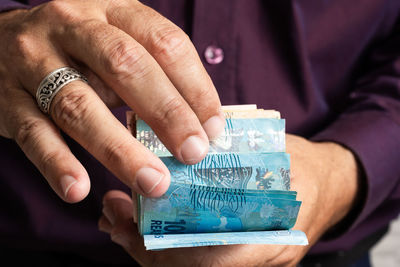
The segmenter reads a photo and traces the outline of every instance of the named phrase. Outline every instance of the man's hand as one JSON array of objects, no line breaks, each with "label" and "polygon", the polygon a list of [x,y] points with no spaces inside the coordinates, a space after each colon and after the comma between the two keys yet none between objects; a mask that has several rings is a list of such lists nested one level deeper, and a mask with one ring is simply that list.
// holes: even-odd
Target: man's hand
[{"label": "man's hand", "polygon": [[[159,159],[138,142],[112,114],[108,108],[126,103],[143,119],[148,123],[175,157],[184,163],[193,164],[201,160],[207,153],[209,138],[215,137],[225,127],[219,99],[212,82],[205,70],[192,43],[182,30],[153,10],[134,0],[55,0],[29,10],[16,10],[0,14],[0,135],[15,140],[27,156],[38,168],[54,190],[64,201],[75,202],[82,200],[89,191],[90,184],[88,175],[84,168],[71,152],[59,133],[58,127],[78,142],[129,187],[140,194],[155,197],[162,195],[169,186],[169,171]],[[90,85],[77,81],[67,84],[55,97],[49,109],[52,120],[40,112],[33,97],[42,79],[51,72],[65,66],[76,68],[88,78]]]},{"label": "man's hand", "polygon": [[218,246],[180,249],[170,249],[163,251],[146,251],[143,244],[143,239],[139,234],[132,218],[133,204],[131,198],[121,191],[111,191],[104,196],[103,203],[103,215],[99,221],[99,229],[110,234],[113,241],[119,244],[136,260],[142,265],[157,266],[295,266],[302,258],[313,244],[330,228],[337,223],[350,211],[357,193],[357,167],[355,159],[352,153],[338,144],[332,143],[312,143],[300,137],[286,135],[287,151],[291,156],[291,170],[292,174],[291,189],[298,192],[298,199],[303,201],[296,224],[294,228],[305,232],[310,242],[309,246],[247,245]]}]

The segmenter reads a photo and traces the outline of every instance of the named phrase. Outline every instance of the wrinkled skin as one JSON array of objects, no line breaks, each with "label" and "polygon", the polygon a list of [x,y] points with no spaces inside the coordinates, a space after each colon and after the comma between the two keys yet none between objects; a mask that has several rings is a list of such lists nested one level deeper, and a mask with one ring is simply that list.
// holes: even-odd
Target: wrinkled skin
[{"label": "wrinkled skin", "polygon": [[99,221],[99,229],[110,234],[112,240],[122,246],[136,261],[145,266],[295,266],[302,258],[313,244],[327,231],[343,219],[350,211],[353,206],[357,192],[357,165],[352,153],[338,144],[326,142],[314,143],[297,136],[287,135],[287,151],[291,156],[291,170],[292,174],[291,189],[298,192],[298,198],[302,203],[297,222],[293,229],[298,229],[305,232],[309,240],[310,246],[252,245],[238,245],[175,249],[170,249],[162,251],[146,251],[143,244],[143,240],[138,233],[136,225],[132,217],[133,203],[130,197],[121,191],[110,191],[103,198],[103,214]]},{"label": "wrinkled skin", "polygon": [[[161,161],[136,140],[108,109],[127,104],[152,127],[159,137],[176,158],[187,164],[195,164],[207,154],[209,139],[215,137],[225,127],[220,101],[213,83],[204,68],[191,41],[181,29],[150,8],[134,0],[55,0],[28,10],[17,10],[0,13],[0,135],[14,140],[43,175],[56,193],[66,202],[78,202],[86,196],[90,188],[90,181],[86,170],[71,152],[59,133],[59,128],[74,139],[135,192],[152,197],[161,196],[168,187],[170,179],[169,171]],[[76,68],[88,78],[89,85],[80,81],[71,82],[57,93],[50,106],[50,117],[42,114],[38,108],[34,97],[40,83],[50,72],[65,66]]]},{"label": "wrinkled skin", "polygon": [[[193,164],[201,160],[207,153],[209,140],[215,137],[225,127],[217,93],[190,40],[179,28],[153,10],[134,0],[55,0],[29,10],[16,10],[0,14],[0,130],[0,136],[14,139],[27,156],[40,171],[57,194],[66,202],[79,202],[89,193],[90,181],[84,166],[76,159],[60,135],[59,128],[74,139],[136,193],[157,198],[167,190],[170,179],[168,170],[159,159],[138,142],[112,114],[109,109],[126,103],[148,123],[175,157],[184,163]],[[303,230],[307,235],[311,244],[315,243],[321,235],[338,222],[352,209],[357,191],[357,167],[353,154],[339,145],[332,143],[313,143],[299,137],[287,136],[287,149],[292,158],[292,190],[298,191],[298,197],[303,203],[295,229]],[[285,266],[296,265],[310,247],[245,245],[176,249],[154,252],[145,251],[132,218],[133,202],[123,192],[111,191],[104,198],[104,213],[99,222],[99,228],[111,235],[112,240],[121,245],[135,259],[143,265],[164,266],[209,266]],[[51,104],[49,117],[40,112],[34,98],[37,88],[44,77],[56,69],[65,66],[70,66],[82,72],[89,80],[89,85],[79,81],[68,84],[57,94]]]}]

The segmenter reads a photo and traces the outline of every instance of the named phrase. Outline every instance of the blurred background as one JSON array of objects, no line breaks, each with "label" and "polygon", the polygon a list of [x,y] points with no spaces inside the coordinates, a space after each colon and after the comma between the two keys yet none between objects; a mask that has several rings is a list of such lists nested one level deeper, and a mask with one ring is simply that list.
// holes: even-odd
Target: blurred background
[{"label": "blurred background", "polygon": [[390,230],[388,234],[372,249],[371,255],[372,263],[374,267],[400,267],[400,217],[391,223]]}]

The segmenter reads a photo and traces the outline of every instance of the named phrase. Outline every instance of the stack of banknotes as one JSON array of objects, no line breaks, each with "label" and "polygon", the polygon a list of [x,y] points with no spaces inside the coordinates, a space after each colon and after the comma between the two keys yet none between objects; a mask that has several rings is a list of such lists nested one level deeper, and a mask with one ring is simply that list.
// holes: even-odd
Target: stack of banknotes
[{"label": "stack of banknotes", "polygon": [[225,132],[217,139],[210,142],[209,153],[202,161],[194,165],[185,165],[176,160],[160,141],[150,127],[142,120],[136,117],[132,111],[127,113],[128,127],[138,140],[159,157],[168,168],[171,174],[171,184],[167,192],[160,198],[150,198],[138,196],[135,216],[140,234],[143,235],[146,248],[152,250],[171,248],[237,244],[261,244],[308,245],[306,234],[297,230],[289,230],[295,225],[301,202],[296,200],[297,191],[290,191],[290,157],[285,151],[285,122],[277,111],[257,109],[255,105],[223,106],[226,119]]}]

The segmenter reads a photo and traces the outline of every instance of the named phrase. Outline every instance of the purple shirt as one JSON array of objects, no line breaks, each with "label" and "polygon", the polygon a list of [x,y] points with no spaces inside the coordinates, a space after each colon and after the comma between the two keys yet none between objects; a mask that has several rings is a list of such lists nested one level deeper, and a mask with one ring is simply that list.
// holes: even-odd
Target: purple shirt
[{"label": "purple shirt", "polygon": [[[328,140],[340,143],[354,151],[364,168],[367,185],[366,200],[348,230],[332,240],[318,242],[309,253],[318,253],[349,249],[356,243],[387,224],[399,214],[400,206],[400,69],[400,0],[356,0],[258,1],[206,0],[198,1],[182,0],[176,1],[142,1],[153,7],[182,28],[189,34],[217,88],[223,104],[256,103],[260,108],[280,110],[287,123],[287,132],[303,136],[318,141]],[[65,204],[53,193],[40,174],[26,158],[14,142],[0,138],[0,161],[2,167],[0,171],[0,243],[10,246],[25,246],[30,249],[69,251],[92,257],[99,260],[108,259],[113,255],[122,260],[128,258],[119,248],[111,244],[108,236],[97,231],[97,220],[101,213],[101,197],[109,189],[127,189],[76,143],[66,138],[72,150],[86,167],[92,180],[92,189],[87,199],[76,205]],[[20,7],[16,2],[0,0],[0,11]],[[113,112],[125,124],[124,107]],[[29,1],[33,4],[47,1]]]}]

